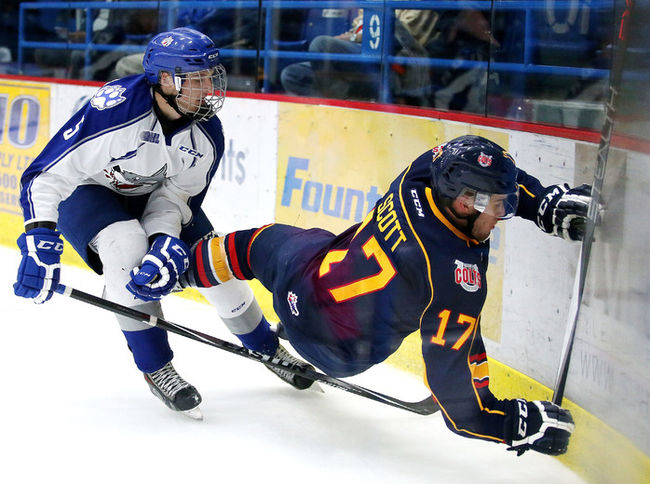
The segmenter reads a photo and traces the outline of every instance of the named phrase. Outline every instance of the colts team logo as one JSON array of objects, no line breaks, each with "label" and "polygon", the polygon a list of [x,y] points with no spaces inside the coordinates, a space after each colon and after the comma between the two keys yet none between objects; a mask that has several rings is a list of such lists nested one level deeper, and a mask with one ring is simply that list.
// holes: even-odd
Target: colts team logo
[{"label": "colts team logo", "polygon": [[121,95],[126,89],[118,85],[108,85],[99,89],[90,102],[91,106],[99,110],[102,110],[114,107],[126,100],[126,98]]},{"label": "colts team logo", "polygon": [[458,260],[455,260],[456,268],[454,271],[455,282],[460,285],[465,290],[469,292],[477,292],[481,287],[481,277],[477,264],[468,264]]},{"label": "colts team logo", "polygon": [[481,152],[478,157],[477,161],[479,165],[483,167],[487,167],[491,165],[492,163],[492,156],[486,155],[485,154]]},{"label": "colts team logo", "polygon": [[298,299],[297,295],[289,290],[287,297],[287,300],[290,308],[291,314],[295,316],[299,316],[299,312],[297,307]]}]

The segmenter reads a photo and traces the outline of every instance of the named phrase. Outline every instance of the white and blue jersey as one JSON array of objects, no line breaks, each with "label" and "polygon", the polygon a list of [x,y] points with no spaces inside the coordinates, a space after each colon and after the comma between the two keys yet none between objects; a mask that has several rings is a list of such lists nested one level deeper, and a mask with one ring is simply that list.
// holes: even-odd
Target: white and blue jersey
[{"label": "white and blue jersey", "polygon": [[124,197],[148,196],[140,221],[147,235],[163,233],[178,237],[181,230],[192,218],[192,208],[200,205],[208,185],[217,168],[225,147],[221,123],[216,116],[204,122],[189,122],[166,136],[154,109],[153,91],[143,75],[135,75],[113,81],[101,87],[89,102],[73,116],[54,136],[22,175],[21,204],[26,224],[43,221],[58,222],[60,203],[68,198],[78,187],[86,185],[102,186]]}]

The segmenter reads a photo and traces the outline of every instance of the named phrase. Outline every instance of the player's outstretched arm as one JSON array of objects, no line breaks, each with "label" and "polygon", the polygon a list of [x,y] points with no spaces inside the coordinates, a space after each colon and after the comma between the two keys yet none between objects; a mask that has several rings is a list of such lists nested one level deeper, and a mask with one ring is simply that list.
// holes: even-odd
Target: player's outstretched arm
[{"label": "player's outstretched arm", "polygon": [[59,283],[60,275],[60,257],[63,251],[63,242],[59,233],[50,226],[56,227],[54,222],[38,223],[34,228],[29,229],[18,238],[17,243],[21,251],[22,259],[18,270],[17,281],[14,285],[14,293],[18,296],[34,299],[34,303],[42,303],[50,299]]},{"label": "player's outstretched arm", "polygon": [[582,240],[584,236],[588,210],[591,200],[591,186],[586,184],[571,188],[566,184],[549,186],[540,197],[536,220],[537,225],[545,232],[569,240]]},{"label": "player's outstretched arm", "polygon": [[551,402],[545,401],[528,401],[521,399],[509,400],[510,410],[506,419],[504,434],[506,438],[506,443],[510,446],[508,450],[515,450],[520,455],[528,450],[534,450],[541,453],[552,455],[561,455],[567,451],[569,439],[574,429],[574,423],[570,412]]},{"label": "player's outstretched arm", "polygon": [[158,300],[172,291],[181,276],[189,266],[190,249],[181,239],[167,235],[159,235],[151,245],[149,251],[144,257],[140,266],[135,268],[131,271],[131,280],[126,287],[133,295],[142,300],[148,301]]}]

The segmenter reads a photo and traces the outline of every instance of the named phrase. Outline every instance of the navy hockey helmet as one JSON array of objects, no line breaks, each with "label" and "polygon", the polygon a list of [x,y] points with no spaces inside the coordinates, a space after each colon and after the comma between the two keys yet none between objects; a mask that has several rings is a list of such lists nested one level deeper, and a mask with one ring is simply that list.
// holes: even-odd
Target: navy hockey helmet
[{"label": "navy hockey helmet", "polygon": [[517,168],[511,155],[499,145],[483,137],[470,135],[466,135],[454,139],[433,149],[433,161],[431,166],[432,188],[438,198],[444,197],[452,200],[464,195],[477,211],[493,215],[501,219],[513,217],[517,209],[518,199]]},{"label": "navy hockey helmet", "polygon": [[[226,73],[220,62],[219,52],[210,38],[201,32],[188,28],[176,28],[170,31],[158,34],[149,43],[144,54],[143,63],[146,80],[153,85],[159,84],[161,73],[166,72],[173,76],[174,85],[178,94],[176,98],[176,108],[182,113],[199,120],[207,119],[213,116],[223,105],[226,89]],[[195,89],[194,97],[197,97],[198,89],[211,94],[199,95],[200,103],[190,102],[191,96],[190,85]],[[189,84],[188,79],[195,81]]]}]

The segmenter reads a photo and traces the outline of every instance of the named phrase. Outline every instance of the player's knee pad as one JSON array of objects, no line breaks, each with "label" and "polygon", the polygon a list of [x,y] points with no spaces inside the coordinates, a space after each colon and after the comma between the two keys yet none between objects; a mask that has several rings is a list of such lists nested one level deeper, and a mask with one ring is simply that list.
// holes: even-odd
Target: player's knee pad
[{"label": "player's knee pad", "polygon": [[138,220],[129,220],[114,223],[106,227],[98,233],[91,243],[96,250],[102,262],[105,279],[105,296],[111,300],[129,306],[136,304],[142,304],[125,287],[130,279],[130,271],[135,267],[139,266],[149,247],[147,235]]},{"label": "player's knee pad", "polygon": [[207,288],[215,286],[231,281],[234,277],[228,263],[224,241],[224,237],[212,237],[202,239],[193,247],[192,252],[189,271],[187,271],[185,279],[191,286],[199,288]]}]

